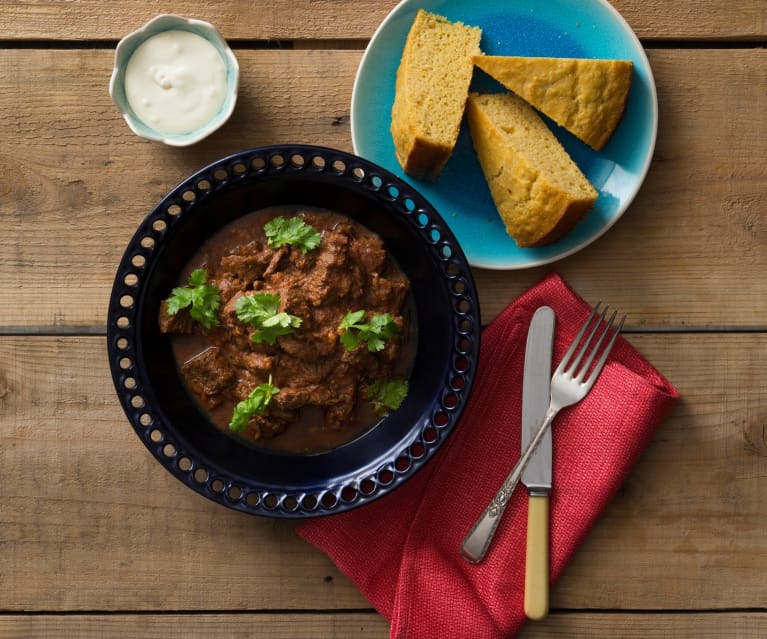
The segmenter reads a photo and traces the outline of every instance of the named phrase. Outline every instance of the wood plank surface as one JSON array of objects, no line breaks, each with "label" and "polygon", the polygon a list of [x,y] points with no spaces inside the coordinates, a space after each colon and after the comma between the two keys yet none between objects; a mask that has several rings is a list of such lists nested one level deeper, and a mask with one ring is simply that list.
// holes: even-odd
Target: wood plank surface
[{"label": "wood plank surface", "polygon": [[[0,465],[6,479],[0,486],[0,577],[3,611],[244,611],[369,609],[369,604],[324,555],[295,536],[292,523],[245,515],[212,503],[180,484],[152,458],[130,428],[118,404],[109,376],[103,337],[0,337]],[[589,536],[551,595],[554,610],[729,610],[762,608],[766,597],[767,555],[760,552],[767,515],[767,444],[764,433],[767,399],[761,354],[767,349],[766,334],[641,334],[628,337],[679,388],[682,398],[651,442],[621,491]]]},{"label": "wood plank surface", "polygon": [[[213,22],[227,39],[271,41],[333,39],[368,39],[396,3],[395,0],[358,0],[351,4],[348,0],[302,0],[280,3],[257,0],[249,2],[217,2],[213,0],[170,0],[160,5],[122,0],[106,2],[99,0],[82,0],[67,3],[64,10],[60,4],[40,0],[0,0],[0,40],[116,40],[160,13],[172,13]],[[642,39],[764,39],[767,34],[767,9],[763,0],[709,0],[702,2],[695,0],[615,0],[613,4]]]},{"label": "wood plank surface", "polygon": [[[389,624],[374,612],[363,613],[255,614],[222,615],[218,614],[108,615],[11,615],[0,617],[0,636],[4,639],[28,639],[32,637],[77,637],[81,639],[112,639],[129,636],[145,639],[166,639],[169,635],[182,636],[186,639],[247,639],[256,636],[262,639],[316,639],[321,636],[336,639],[384,639],[388,637]],[[741,639],[762,639],[767,633],[767,615],[760,613],[692,613],[688,614],[666,613],[653,615],[584,613],[568,614],[553,612],[544,622],[527,624],[518,635],[518,639],[546,639],[552,637],[571,639],[592,639],[596,637],[620,637],[624,639],[716,639],[735,637]]]},{"label": "wood plank surface", "polygon": [[[0,638],[230,637],[371,639],[389,637],[389,625],[327,557],[294,534],[295,523],[251,516],[221,507],[189,490],[163,469],[138,440],[119,406],[110,378],[105,345],[106,309],[115,269],[137,224],[177,182],[213,160],[243,149],[276,143],[311,143],[351,151],[350,102],[352,85],[364,47],[398,0],[189,1],[0,0],[0,460]],[[628,339],[677,386],[682,396],[552,591],[550,617],[524,627],[518,637],[755,639],[767,636],[767,556],[763,551],[767,509],[767,396],[763,362],[767,347],[767,52],[767,3],[762,0],[615,0],[613,4],[646,45],[658,88],[660,120],[656,153],[641,192],[624,216],[606,235],[575,255],[552,265],[516,272],[475,269],[484,323],[490,322],[510,301],[550,271],[557,271],[591,303],[601,298],[629,313]],[[211,21],[232,44],[241,66],[240,98],[232,120],[211,138],[190,148],[175,149],[141,140],[130,132],[107,95],[116,41],[164,11]]]},{"label": "wood plank surface", "polygon": [[[250,147],[276,143],[310,143],[350,149],[349,93],[337,87],[351,87],[360,53],[354,52],[340,54],[330,51],[250,51],[238,53],[243,78],[237,108],[231,120],[216,135],[191,148],[178,149],[148,142],[132,134],[111,102],[107,92],[113,57],[112,51],[0,50],[0,123],[0,224],[4,230],[0,244],[0,287],[8,285],[0,295],[1,326],[87,326],[104,324],[109,290],[119,259],[138,223],[177,182],[215,159]],[[22,106],[17,105],[18,94],[30,97]]]},{"label": "wood plank surface", "polygon": [[[141,140],[131,133],[109,100],[107,86],[112,64],[111,50],[0,50],[0,214],[0,331],[102,331],[114,272],[125,246],[139,222],[178,181],[215,159],[252,146],[300,141],[351,150],[349,119],[350,92],[360,55],[359,51],[238,51],[243,77],[240,100],[232,120],[211,138],[191,148],[175,149]],[[490,321],[511,300],[550,270],[557,270],[587,299],[604,298],[629,313],[631,328],[764,327],[767,314],[767,243],[767,192],[767,118],[767,50],[664,50],[649,51],[659,91],[660,125],[654,161],[641,191],[625,215],[607,234],[576,255],[546,267],[517,272],[475,270],[484,321]]]}]

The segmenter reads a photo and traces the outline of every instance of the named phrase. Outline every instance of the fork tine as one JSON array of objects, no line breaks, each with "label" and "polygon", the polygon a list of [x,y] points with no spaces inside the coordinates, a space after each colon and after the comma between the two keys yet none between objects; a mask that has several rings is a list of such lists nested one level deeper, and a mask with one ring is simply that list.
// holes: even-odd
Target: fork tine
[{"label": "fork tine", "polygon": [[569,361],[586,331],[587,328],[591,321],[599,310],[601,302],[597,302],[591,312],[574,338],[571,344],[565,353],[554,374],[562,374],[569,365]]},{"label": "fork tine", "polygon": [[588,350],[591,342],[602,323],[609,307],[606,306],[598,318],[587,338],[581,347],[573,364],[568,367],[568,371],[574,378],[576,372],[583,357]]},{"label": "fork tine", "polygon": [[[592,348],[589,356],[575,379],[577,382],[581,382],[584,378],[589,370],[593,361],[610,329],[613,325],[618,310],[614,310],[612,314],[596,343]],[[599,322],[592,332],[591,338],[604,320],[607,309],[606,307],[600,318]],[[581,351],[581,356],[585,353],[587,344]]]},{"label": "fork tine", "polygon": [[624,315],[615,329],[611,338],[589,377],[584,383],[587,392],[591,387],[600,373],[618,336],[622,330],[626,316]]}]

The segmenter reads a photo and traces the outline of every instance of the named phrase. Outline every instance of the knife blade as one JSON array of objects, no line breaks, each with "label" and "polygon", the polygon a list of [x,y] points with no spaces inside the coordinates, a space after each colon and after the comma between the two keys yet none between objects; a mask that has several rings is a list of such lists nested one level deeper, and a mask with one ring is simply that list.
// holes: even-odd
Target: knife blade
[{"label": "knife blade", "polygon": [[[548,429],[521,477],[528,490],[528,515],[524,605],[526,617],[535,620],[543,619],[547,614],[549,607],[549,497],[552,480],[552,449],[551,430]],[[522,402],[521,447],[523,453],[544,419],[550,400],[551,367],[555,314],[551,307],[543,306],[536,311],[529,327],[525,353]]]}]

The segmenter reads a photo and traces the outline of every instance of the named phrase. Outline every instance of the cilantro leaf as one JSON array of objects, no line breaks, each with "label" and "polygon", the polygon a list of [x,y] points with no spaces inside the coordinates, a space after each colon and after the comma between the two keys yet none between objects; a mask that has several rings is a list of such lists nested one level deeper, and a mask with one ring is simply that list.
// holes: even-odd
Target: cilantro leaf
[{"label": "cilantro leaf", "polygon": [[292,333],[294,329],[299,327],[302,321],[299,317],[291,315],[285,312],[282,312],[262,320],[260,330],[253,334],[252,339],[255,343],[266,342],[269,344],[275,344],[276,337]]},{"label": "cilantro leaf", "polygon": [[390,380],[378,380],[369,387],[366,397],[373,405],[375,412],[380,415],[386,415],[392,410],[397,410],[407,395],[409,387],[407,380],[401,379],[394,379]]},{"label": "cilantro leaf", "polygon": [[360,342],[358,334],[354,332],[348,330],[340,334],[340,340],[342,344],[348,351],[352,351],[356,349]]},{"label": "cilantro leaf", "polygon": [[258,329],[251,337],[252,341],[256,343],[266,342],[273,345],[278,336],[292,333],[294,329],[300,327],[302,320],[298,317],[284,312],[279,312],[280,296],[277,294],[257,293],[239,298],[235,304],[235,313],[240,320],[253,326]]},{"label": "cilantro leaf", "polygon": [[239,298],[235,304],[235,311],[238,318],[242,321],[256,326],[260,324],[264,319],[276,314],[279,308],[280,298],[279,294],[260,293],[256,293],[252,295],[247,295]]},{"label": "cilantro leaf", "polygon": [[363,310],[353,311],[348,312],[344,317],[339,325],[338,330],[345,330],[358,324],[365,318],[366,313],[364,309]]},{"label": "cilantro leaf", "polygon": [[376,352],[382,350],[385,345],[385,340],[393,336],[398,329],[393,317],[387,313],[373,315],[368,323],[361,322],[367,313],[363,310],[347,312],[338,327],[341,342],[347,350],[354,350],[362,342],[367,343],[369,352]]},{"label": "cilantro leaf", "polygon": [[263,413],[270,402],[272,397],[281,391],[273,384],[271,374],[268,382],[260,385],[253,389],[246,400],[240,401],[235,407],[229,426],[230,430],[237,432],[241,432],[246,429],[249,421],[252,416],[258,414]]},{"label": "cilantro leaf", "polygon": [[264,225],[264,230],[267,238],[268,244],[271,248],[278,248],[285,244],[297,245],[303,254],[318,247],[321,241],[321,236],[314,228],[299,217],[286,218],[282,216],[278,216]]},{"label": "cilantro leaf", "polygon": [[193,271],[190,275],[187,287],[178,287],[173,289],[171,295],[167,300],[166,312],[170,315],[176,315],[181,309],[190,307],[190,316],[207,328],[220,324],[217,313],[221,301],[219,288],[212,284],[206,284],[207,278],[207,272],[201,268]]},{"label": "cilantro leaf", "polygon": [[190,275],[189,280],[189,284],[194,287],[200,286],[205,284],[207,279],[207,272],[203,269],[195,269]]},{"label": "cilantro leaf", "polygon": [[167,313],[170,315],[176,315],[180,310],[189,306],[192,302],[192,296],[191,289],[180,287],[173,289],[171,295],[167,300]]}]

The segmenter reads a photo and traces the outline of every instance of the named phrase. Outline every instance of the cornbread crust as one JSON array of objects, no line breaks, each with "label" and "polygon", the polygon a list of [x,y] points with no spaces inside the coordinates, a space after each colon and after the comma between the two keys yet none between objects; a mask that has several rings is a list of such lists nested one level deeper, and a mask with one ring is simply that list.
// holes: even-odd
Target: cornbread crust
[{"label": "cornbread crust", "polygon": [[503,56],[476,56],[473,61],[475,65],[596,150],[602,149],[616,128],[622,116],[632,81],[633,62],[624,60],[613,60]]},{"label": "cornbread crust", "polygon": [[408,34],[396,76],[395,95],[392,111],[391,130],[397,159],[406,173],[414,177],[435,180],[448,160],[456,144],[473,71],[473,57],[482,54],[479,45],[482,31],[478,28],[451,22],[445,18],[420,9]]},{"label": "cornbread crust", "polygon": [[479,95],[473,92],[468,98],[466,112],[473,144],[499,214],[509,234],[520,247],[534,247],[552,243],[571,231],[592,207],[598,194],[566,152],[548,127],[529,105],[512,93]]}]

